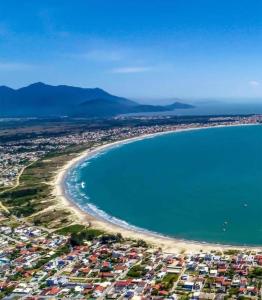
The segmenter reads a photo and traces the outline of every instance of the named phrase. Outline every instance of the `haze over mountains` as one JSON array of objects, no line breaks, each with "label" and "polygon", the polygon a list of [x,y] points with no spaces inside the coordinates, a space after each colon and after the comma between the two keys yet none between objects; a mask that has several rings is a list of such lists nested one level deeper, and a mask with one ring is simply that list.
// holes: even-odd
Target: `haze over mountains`
[{"label": "haze over mountains", "polygon": [[173,104],[164,106],[156,105],[143,105],[131,100],[125,98],[112,95],[101,89],[97,88],[83,88],[64,85],[54,86],[39,82],[19,89],[14,89],[4,86],[0,86],[0,117],[43,117],[60,116],[89,117],[104,117],[113,116],[121,114],[134,113],[171,111],[175,109],[180,109],[193,108],[193,106],[179,102],[174,102]]}]

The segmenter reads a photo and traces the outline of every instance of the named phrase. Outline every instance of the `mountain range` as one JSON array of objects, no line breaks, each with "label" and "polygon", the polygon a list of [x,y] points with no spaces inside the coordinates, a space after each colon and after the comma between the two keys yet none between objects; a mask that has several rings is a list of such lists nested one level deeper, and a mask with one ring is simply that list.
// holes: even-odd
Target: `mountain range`
[{"label": "mountain range", "polygon": [[144,105],[125,98],[112,95],[105,91],[99,88],[83,88],[64,85],[54,86],[38,82],[22,88],[15,89],[5,86],[0,86],[0,117],[43,117],[60,116],[83,117],[106,117],[130,113],[153,112],[171,111],[175,109],[181,109],[192,108],[193,106],[176,101],[172,104],[163,106],[157,105]]}]

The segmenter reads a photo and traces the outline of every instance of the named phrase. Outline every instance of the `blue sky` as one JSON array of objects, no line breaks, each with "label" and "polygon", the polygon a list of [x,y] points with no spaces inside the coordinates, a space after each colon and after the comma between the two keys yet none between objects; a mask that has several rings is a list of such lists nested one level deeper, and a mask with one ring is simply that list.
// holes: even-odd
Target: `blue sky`
[{"label": "blue sky", "polygon": [[0,2],[0,85],[19,87],[38,81],[42,81],[51,84],[67,84],[88,87],[101,87],[112,93],[132,98],[149,99],[163,99],[175,97],[189,98],[262,97],[262,0],[256,0],[142,0],[47,0],[43,1],[29,0],[9,0]]}]

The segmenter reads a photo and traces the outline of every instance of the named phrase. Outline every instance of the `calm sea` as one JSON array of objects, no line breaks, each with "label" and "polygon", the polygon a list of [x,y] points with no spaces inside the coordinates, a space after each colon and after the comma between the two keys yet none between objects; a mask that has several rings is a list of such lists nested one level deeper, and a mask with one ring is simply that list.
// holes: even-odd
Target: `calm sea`
[{"label": "calm sea", "polygon": [[245,127],[216,128],[185,132],[174,133],[134,142],[111,149],[90,159],[69,172],[66,182],[68,192],[71,196],[82,208],[110,219],[115,222],[122,220],[125,226],[132,225],[152,231],[178,238],[200,241],[233,244],[262,245],[262,126],[243,126]]}]

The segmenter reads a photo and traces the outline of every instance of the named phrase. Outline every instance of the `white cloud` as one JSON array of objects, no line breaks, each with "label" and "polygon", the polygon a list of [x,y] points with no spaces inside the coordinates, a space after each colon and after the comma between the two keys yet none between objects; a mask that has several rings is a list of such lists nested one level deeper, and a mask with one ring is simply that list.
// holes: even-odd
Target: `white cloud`
[{"label": "white cloud", "polygon": [[3,71],[15,71],[31,69],[34,66],[29,64],[24,63],[12,62],[0,62],[0,70]]},{"label": "white cloud", "polygon": [[252,87],[256,87],[260,85],[260,82],[256,80],[251,80],[250,82],[249,80],[249,85]]},{"label": "white cloud", "polygon": [[122,67],[118,68],[115,68],[110,71],[113,73],[125,74],[136,73],[140,73],[149,71],[153,68],[149,67]]}]

